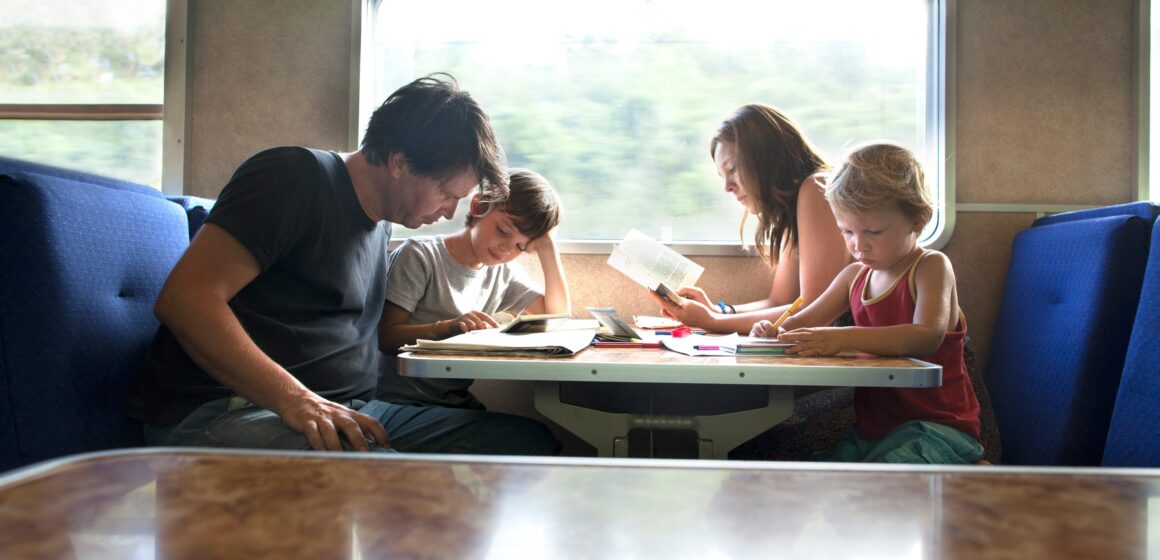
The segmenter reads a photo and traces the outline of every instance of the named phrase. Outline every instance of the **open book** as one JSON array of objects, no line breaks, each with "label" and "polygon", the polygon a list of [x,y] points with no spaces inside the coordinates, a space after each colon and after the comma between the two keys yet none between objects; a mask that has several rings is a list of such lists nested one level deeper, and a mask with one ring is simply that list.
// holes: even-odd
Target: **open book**
[{"label": "open book", "polygon": [[675,290],[694,285],[705,269],[668,247],[633,228],[613,250],[608,260],[608,264],[641,285],[677,303]]},{"label": "open book", "polygon": [[564,327],[544,332],[517,334],[501,332],[497,329],[487,329],[468,332],[441,340],[417,340],[415,344],[403,346],[399,351],[408,352],[462,355],[525,356],[546,357],[570,356],[582,350],[590,345],[595,335],[595,330],[591,328],[572,329]]}]

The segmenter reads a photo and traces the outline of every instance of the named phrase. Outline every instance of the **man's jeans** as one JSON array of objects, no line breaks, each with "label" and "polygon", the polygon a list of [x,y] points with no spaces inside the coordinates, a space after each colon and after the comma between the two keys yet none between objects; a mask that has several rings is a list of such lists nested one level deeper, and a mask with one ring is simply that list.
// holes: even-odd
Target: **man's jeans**
[{"label": "man's jeans", "polygon": [[[528,455],[549,455],[559,453],[560,443],[543,424],[524,417],[485,411],[432,406],[353,400],[341,404],[378,419],[389,435],[390,450],[372,444],[372,451],[392,451],[426,453]],[[279,416],[235,396],[205,403],[177,425],[164,427],[147,426],[145,433],[147,445],[187,447],[213,447],[292,450],[310,450],[311,446],[305,436],[284,424]],[[348,441],[339,433],[345,448],[352,449]]]}]

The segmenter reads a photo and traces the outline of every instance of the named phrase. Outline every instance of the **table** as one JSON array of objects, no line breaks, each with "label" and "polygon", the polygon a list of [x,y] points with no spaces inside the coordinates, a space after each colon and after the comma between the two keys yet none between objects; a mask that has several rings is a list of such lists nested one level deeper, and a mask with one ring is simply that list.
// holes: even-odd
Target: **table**
[{"label": "table", "polygon": [[538,458],[207,451],[158,448],[74,456],[0,476],[0,557],[27,559],[142,559],[275,558],[279,559],[478,558],[850,558],[1154,558],[1160,546],[1160,470],[852,465],[636,459]]},{"label": "table", "polygon": [[[631,429],[682,429],[697,432],[699,457],[725,459],[730,450],[790,417],[793,411],[795,386],[934,387],[941,385],[941,366],[914,359],[859,356],[812,358],[761,355],[749,356],[687,356],[673,351],[644,348],[592,348],[567,358],[545,358],[447,355],[402,353],[397,361],[400,375],[415,377],[523,380],[536,382],[534,399],[537,411],[596,448],[598,456],[627,456],[627,436]],[[565,403],[560,400],[561,382],[701,384],[757,385],[768,387],[768,401],[764,407],[713,415],[670,415],[614,413]]]}]

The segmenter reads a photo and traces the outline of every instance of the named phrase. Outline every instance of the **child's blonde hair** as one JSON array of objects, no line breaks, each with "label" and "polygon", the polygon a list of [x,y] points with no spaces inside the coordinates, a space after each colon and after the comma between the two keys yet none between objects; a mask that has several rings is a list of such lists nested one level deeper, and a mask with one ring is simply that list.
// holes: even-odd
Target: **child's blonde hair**
[{"label": "child's blonde hair", "polygon": [[922,166],[911,151],[893,144],[878,143],[864,146],[850,153],[826,189],[825,197],[835,211],[853,213],[896,205],[907,216],[924,225],[933,217],[934,204],[925,182]]}]

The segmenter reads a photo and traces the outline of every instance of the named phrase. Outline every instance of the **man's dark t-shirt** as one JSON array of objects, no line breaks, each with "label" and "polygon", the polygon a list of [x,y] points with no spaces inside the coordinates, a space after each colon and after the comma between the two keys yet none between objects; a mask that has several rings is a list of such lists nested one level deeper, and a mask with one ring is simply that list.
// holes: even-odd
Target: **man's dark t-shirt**
[{"label": "man's dark t-shirt", "polygon": [[[375,333],[385,297],[387,243],[392,229],[388,222],[373,223],[360,206],[344,163],[336,153],[295,147],[266,150],[250,158],[237,170],[220,195],[206,222],[222,228],[249,250],[261,267],[258,276],[228,303],[257,346],[311,390],[330,400],[371,399],[381,359]],[[169,330],[163,325],[156,334],[128,400],[128,414],[152,425],[166,425],[181,421],[201,404],[233,394],[194,364]]]}]

